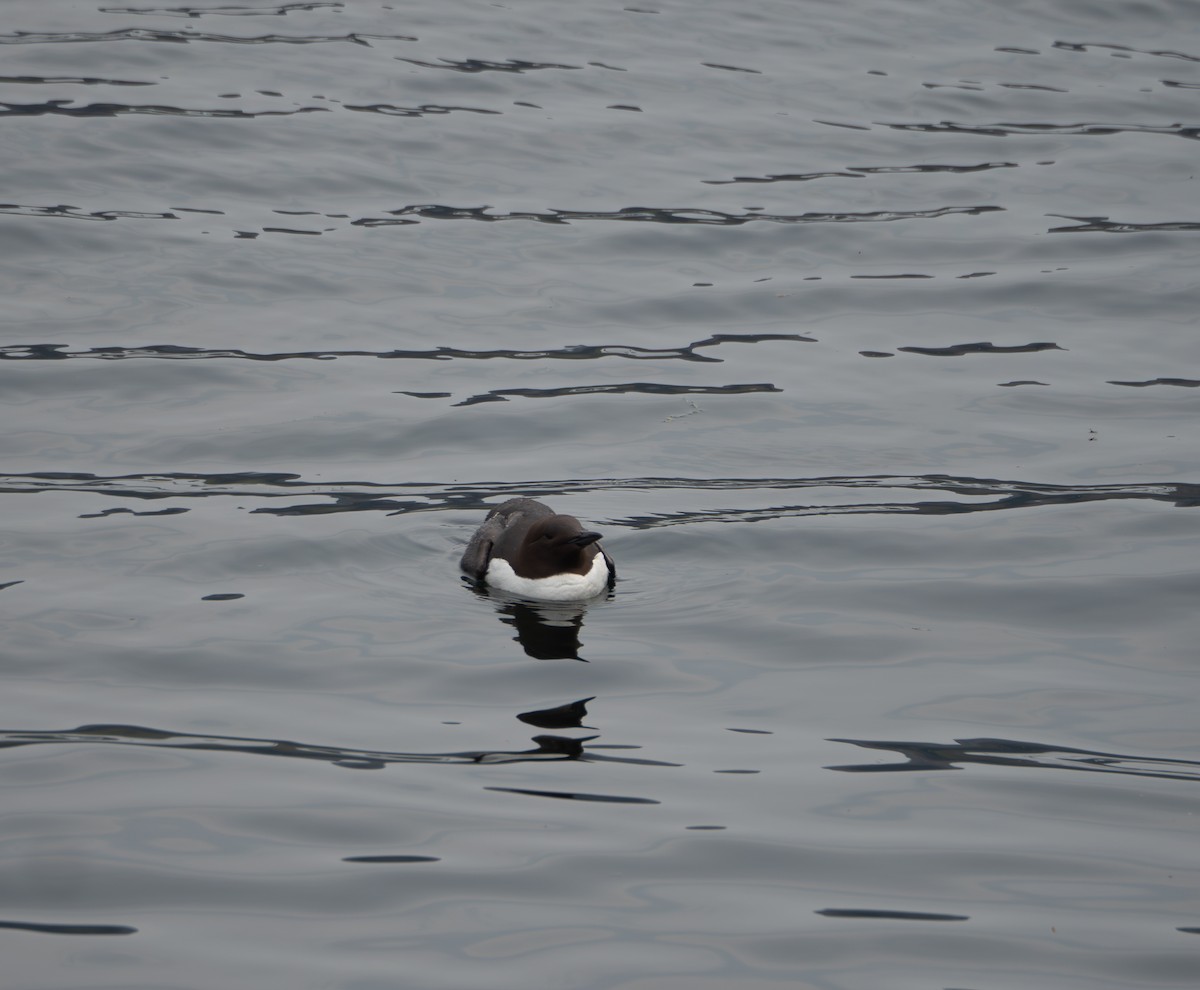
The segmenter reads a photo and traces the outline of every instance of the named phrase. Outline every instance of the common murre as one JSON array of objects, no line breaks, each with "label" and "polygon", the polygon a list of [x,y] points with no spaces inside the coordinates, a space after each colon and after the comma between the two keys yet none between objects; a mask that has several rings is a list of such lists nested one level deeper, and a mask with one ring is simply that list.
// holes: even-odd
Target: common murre
[{"label": "common murre", "polygon": [[585,530],[576,517],[558,514],[542,503],[529,498],[515,498],[492,509],[471,539],[460,561],[461,569],[474,581],[528,598],[551,601],[577,601],[591,598],[614,585],[616,576],[612,560],[599,544],[602,534]]}]

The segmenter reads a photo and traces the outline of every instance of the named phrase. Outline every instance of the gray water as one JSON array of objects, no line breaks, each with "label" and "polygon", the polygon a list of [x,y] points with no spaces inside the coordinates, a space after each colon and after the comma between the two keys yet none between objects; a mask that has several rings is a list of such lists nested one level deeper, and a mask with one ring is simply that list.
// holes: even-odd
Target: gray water
[{"label": "gray water", "polygon": [[[1196,337],[1200,27],[1193,3],[656,0],[643,4],[216,0],[187,6],[9,0],[0,16],[0,246],[4,259],[0,376],[4,627],[0,782],[0,966],[13,990],[475,990],[930,990],[1093,990],[1200,986],[1200,737],[1196,605],[1200,584],[1200,359]],[[540,606],[475,592],[460,581],[456,557],[490,505],[517,494],[536,497],[602,531],[621,578],[610,597],[581,606]]]}]

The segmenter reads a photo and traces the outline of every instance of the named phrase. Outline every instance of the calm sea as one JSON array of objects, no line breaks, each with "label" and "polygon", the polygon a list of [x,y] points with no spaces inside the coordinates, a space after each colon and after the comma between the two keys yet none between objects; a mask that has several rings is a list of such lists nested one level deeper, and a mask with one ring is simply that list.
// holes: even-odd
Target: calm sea
[{"label": "calm sea", "polygon": [[[0,982],[14,990],[1191,990],[1200,984],[1200,341],[1197,336],[1200,20],[1193,2],[809,0],[392,0],[8,0],[0,11],[0,528],[0,749]],[[536,497],[602,531],[621,578],[612,596],[576,608],[489,597],[461,583],[456,558],[489,506],[515,494]]]}]

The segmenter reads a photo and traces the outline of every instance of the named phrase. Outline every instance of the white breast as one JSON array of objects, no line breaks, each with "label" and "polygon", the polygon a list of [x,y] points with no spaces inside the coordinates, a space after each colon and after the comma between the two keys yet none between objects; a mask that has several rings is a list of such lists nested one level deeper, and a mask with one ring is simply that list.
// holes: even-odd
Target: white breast
[{"label": "white breast", "polygon": [[490,561],[486,575],[486,581],[490,586],[527,598],[552,601],[571,601],[592,598],[608,588],[609,569],[602,553],[598,553],[595,557],[591,568],[587,574],[567,573],[545,578],[530,579],[518,576],[507,561],[495,557]]}]

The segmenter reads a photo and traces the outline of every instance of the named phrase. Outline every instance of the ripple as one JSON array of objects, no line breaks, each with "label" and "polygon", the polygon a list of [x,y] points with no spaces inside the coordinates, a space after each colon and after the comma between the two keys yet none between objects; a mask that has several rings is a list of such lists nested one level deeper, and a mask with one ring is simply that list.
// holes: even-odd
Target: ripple
[{"label": "ripple", "polygon": [[[569,345],[558,348],[527,350],[504,349],[476,350],[442,346],[424,349],[399,349],[384,351],[356,350],[333,350],[257,353],[234,349],[218,349],[171,345],[148,345],[136,347],[103,346],[71,351],[66,345],[44,344],[0,346],[0,360],[43,360],[56,361],[76,359],[123,360],[129,359],[204,360],[234,359],[267,362],[290,360],[330,360],[361,357],[391,360],[489,360],[500,359],[525,361],[548,360],[593,360],[612,357],[634,360],[677,360],[706,363],[723,363],[724,359],[697,351],[726,344],[749,344],[780,341],[814,342],[814,338],[793,334],[715,334],[706,338],[675,348],[651,348],[633,345]],[[106,214],[93,219],[114,219]]]},{"label": "ripple", "polygon": [[1055,49],[1084,53],[1092,49],[1133,53],[1197,62],[1200,62],[1200,56],[1167,49],[1143,49],[1120,44],[1106,43],[1079,43],[1060,41],[1055,41],[1051,47]]},{"label": "ripple", "polygon": [[[180,733],[133,725],[86,725],[72,730],[28,731],[0,731],[0,749],[39,745],[117,745],[225,752],[322,762],[350,769],[380,769],[391,764],[413,764],[512,763],[551,760],[574,760],[668,767],[676,765],[642,758],[622,757],[586,752],[583,745],[596,737],[581,739],[542,735],[534,737],[535,749],[520,751],[491,750],[439,753],[376,751],[323,746],[286,740],[233,736],[215,736]],[[639,803],[647,799],[628,799]]]},{"label": "ripple", "polygon": [[107,210],[87,212],[77,207],[65,204],[53,206],[32,206],[9,203],[0,203],[0,214],[33,217],[40,217],[94,221],[109,221],[119,219],[166,219],[175,220],[180,219],[175,213],[119,210]]},{"label": "ripple", "polygon": [[814,911],[816,914],[831,918],[854,919],[927,921],[968,921],[970,916],[947,914],[879,909],[849,909],[829,908]]},{"label": "ripple", "polygon": [[69,935],[73,936],[82,935],[98,936],[125,935],[137,933],[137,928],[121,925],[56,924],[0,920],[0,929],[28,931],[46,934]]},{"label": "ripple", "polygon": [[763,75],[760,70],[750,68],[719,63],[707,62],[701,62],[704,67],[734,72]]},{"label": "ripple", "polygon": [[215,7],[99,7],[99,12],[140,15],[155,15],[194,18],[211,15],[232,16],[283,16],[295,11],[306,12],[324,8],[343,10],[346,5],[338,0],[307,0],[307,2],[294,2],[262,7],[231,5]]},{"label": "ripple", "polygon": [[949,206],[914,211],[814,212],[799,214],[775,214],[753,211],[734,213],[705,209],[675,209],[633,206],[611,211],[579,211],[575,210],[517,211],[505,213],[490,213],[490,207],[456,207],[437,204],[409,205],[389,212],[389,218],[366,218],[352,222],[358,226],[379,226],[416,223],[410,217],[447,220],[472,220],[488,222],[519,220],[556,224],[593,220],[734,226],[756,222],[765,222],[787,224],[822,223],[885,222],[910,219],[929,219],[953,215],[975,215],[1004,211],[1003,207],[991,205]]},{"label": "ripple", "polygon": [[[993,84],[996,88],[1057,93],[1066,93],[1071,92],[1064,88],[1038,84],[1026,83],[997,82]],[[921,84],[923,88],[932,90],[943,89],[953,89],[977,92],[982,92],[988,89],[985,85],[973,82],[969,83],[960,82],[952,83],[931,83],[927,82]]]},{"label": "ripple", "polygon": [[7,34],[0,34],[0,45],[84,43],[97,43],[117,41],[161,42],[185,44],[196,42],[211,42],[241,45],[283,44],[300,45],[348,42],[370,47],[370,41],[395,41],[414,42],[418,40],[415,36],[356,33],[326,36],[294,36],[271,34],[249,37],[190,31],[174,31],[129,28],[105,32],[35,32],[17,31]]},{"label": "ripple", "polygon": [[917,273],[897,273],[895,274],[873,275],[849,275],[850,279],[874,280],[933,279],[933,275]]},{"label": "ripple", "polygon": [[446,106],[434,104],[425,104],[415,107],[408,107],[389,104],[375,104],[359,105],[343,104],[346,110],[397,117],[415,118],[433,115],[445,115],[457,112],[463,112],[487,115],[500,115],[501,111],[482,108],[459,106]]},{"label": "ripple", "polygon": [[[679,385],[647,382],[632,382],[615,384],[568,386],[553,388],[518,388],[496,389],[471,396],[454,404],[459,407],[491,402],[506,401],[511,397],[536,398],[548,398],[600,394],[632,394],[679,395],[702,394],[709,395],[763,393],[778,393],[784,391],[771,383],[717,385],[707,386]],[[419,395],[419,393],[402,392],[397,394]]]},{"label": "ripple", "polygon": [[989,342],[979,342],[937,347],[904,346],[896,347],[898,351],[929,356],[940,356],[957,357],[969,354],[996,354],[1025,353],[1052,350],[1067,350],[1057,344],[1049,342],[1037,342],[1021,345],[996,345]]},{"label": "ripple", "polygon": [[1048,233],[1075,233],[1084,232],[1129,233],[1178,231],[1200,231],[1200,222],[1178,221],[1140,224],[1112,222],[1106,216],[1082,217],[1057,214],[1047,214],[1078,222],[1076,226],[1049,227]]},{"label": "ripple", "polygon": [[1194,140],[1200,137],[1200,126],[1185,126],[1181,124],[1157,125],[1093,123],[1058,124],[1044,123],[1013,123],[971,124],[944,121],[935,123],[900,123],[876,122],[893,130],[932,133],[950,133],[1000,137],[1015,135],[1034,135],[1047,134],[1093,136],[1104,136],[1127,133],[1176,136]]},{"label": "ripple", "polygon": [[552,69],[563,70],[581,70],[584,66],[556,63],[536,62],[514,59],[502,61],[493,61],[474,59],[456,60],[441,58],[434,62],[402,57],[396,59],[422,68],[440,69],[472,74],[487,72],[502,72],[519,74],[532,71]]},{"label": "ripple", "polygon": [[1108,384],[1140,388],[1162,385],[1168,386],[1190,388],[1200,387],[1200,380],[1196,380],[1180,378],[1160,378],[1142,381],[1107,381]]},{"label": "ripple", "polygon": [[158,510],[137,511],[127,508],[119,507],[106,509],[96,513],[88,513],[82,514],[77,518],[102,518],[117,514],[127,514],[140,517],[163,516],[181,514],[191,510],[185,508],[177,507]]},{"label": "ripple", "polygon": [[[950,515],[1111,501],[1150,501],[1186,508],[1200,507],[1200,484],[1186,482],[1113,485],[1049,485],[1017,480],[983,479],[943,475],[794,478],[692,478],[652,477],[486,482],[472,484],[360,482],[309,483],[296,474],[248,472],[217,474],[168,473],[109,476],[69,472],[0,475],[0,494],[34,494],[57,491],[100,494],[106,498],[148,499],[229,497],[245,500],[307,499],[294,505],[257,507],[252,512],[291,515],[378,510],[392,514],[454,510],[487,510],[496,499],[521,496],[545,499],[617,491],[730,493],[815,490],[827,496],[818,504],[784,503],[762,507],[686,510],[609,519],[604,524],[640,529],[710,522],[747,522],[814,515],[914,513],[928,515]],[[848,492],[845,501],[834,502],[829,493]],[[931,492],[941,498],[916,497]]]},{"label": "ripple", "polygon": [[[193,109],[162,105],[131,105],[116,103],[95,103],[82,106],[69,106],[70,100],[55,99],[38,104],[20,104],[0,102],[0,117],[9,116],[32,117],[50,115],[77,117],[114,117],[126,115],[139,115],[247,119],[262,117],[292,116],[300,114],[319,112],[331,112],[331,108],[321,106],[301,107],[291,110],[276,110],[248,111],[228,108],[206,109]],[[435,108],[427,112],[450,112],[451,108]],[[423,116],[419,110],[413,110],[404,116]],[[474,112],[491,113],[495,111],[480,110]]]},{"label": "ripple", "polygon": [[[932,219],[950,216],[973,216],[1004,211],[1004,207],[990,205],[936,207],[928,210],[851,212],[812,212],[800,214],[776,214],[753,211],[733,213],[697,208],[626,207],[608,211],[590,211],[559,209],[495,213],[490,206],[460,207],[438,204],[415,204],[388,211],[382,216],[365,216],[350,221],[349,227],[367,228],[415,226],[425,221],[447,221],[468,220],[482,222],[521,221],[560,225],[597,221],[731,227],[754,223],[796,224],[869,223]],[[86,107],[62,107],[66,101],[55,100],[40,104],[0,104],[0,115],[33,116],[49,114],[82,117],[145,113],[173,116],[240,118],[287,116],[317,111],[332,112],[330,107],[303,107],[292,110],[243,111],[231,109],[191,110],[162,106],[133,107],[122,104],[92,104]],[[175,213],[105,209],[91,210],[72,205],[37,205],[0,202],[0,214],[88,220],[137,219],[180,219]],[[463,112],[490,114],[497,112],[476,108],[429,105],[407,108],[378,105],[346,109],[408,117]],[[320,233],[316,231],[266,227],[262,230],[287,233]],[[223,216],[224,210],[194,210],[190,211]],[[238,231],[238,237],[257,237],[257,232]],[[345,220],[345,214],[319,214],[332,219]],[[302,211],[314,215],[320,211]]]},{"label": "ripple", "polygon": [[848,744],[875,751],[891,751],[905,758],[906,762],[887,764],[873,763],[829,766],[825,769],[856,773],[961,769],[965,764],[1039,768],[1138,776],[1143,777],[1200,781],[1200,761],[1166,758],[1144,757],[1094,751],[1007,739],[983,738],[979,739],[960,739],[951,744],[920,742],[832,739],[828,741]]},{"label": "ripple", "polygon": [[810,181],[825,178],[863,178],[871,175],[929,173],[969,173],[1002,168],[1018,168],[1015,162],[986,162],[972,165],[923,164],[896,166],[849,167],[839,171],[823,171],[804,173],[784,173],[761,176],[739,176],[724,180],[701,180],[704,184],[715,185],[746,183],[762,184],[766,183]]},{"label": "ripple", "polygon": [[0,76],[0,83],[36,84],[68,84],[91,85],[133,86],[152,86],[158,83],[151,81],[138,81],[96,77],[74,76],[44,76],[23,75],[19,76]]},{"label": "ripple", "polygon": [[653,805],[662,804],[657,800],[645,798],[615,795],[574,792],[491,786],[484,789],[498,792],[575,801],[630,804]]}]

